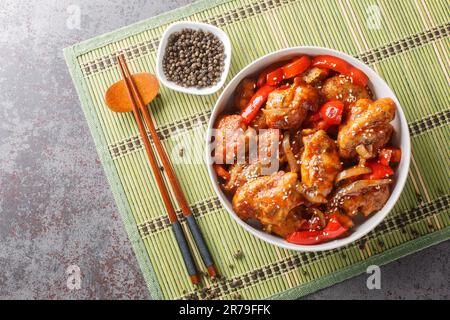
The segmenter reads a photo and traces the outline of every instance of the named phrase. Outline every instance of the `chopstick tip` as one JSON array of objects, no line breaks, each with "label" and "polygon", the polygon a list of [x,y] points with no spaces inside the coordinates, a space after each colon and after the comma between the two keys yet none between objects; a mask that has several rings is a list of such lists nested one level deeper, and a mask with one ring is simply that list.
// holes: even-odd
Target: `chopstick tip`
[{"label": "chopstick tip", "polygon": [[191,275],[190,277],[192,284],[196,287],[198,287],[199,283],[199,279],[197,275]]},{"label": "chopstick tip", "polygon": [[211,278],[214,279],[217,277],[217,273],[216,269],[214,265],[211,265],[207,267],[208,272]]}]

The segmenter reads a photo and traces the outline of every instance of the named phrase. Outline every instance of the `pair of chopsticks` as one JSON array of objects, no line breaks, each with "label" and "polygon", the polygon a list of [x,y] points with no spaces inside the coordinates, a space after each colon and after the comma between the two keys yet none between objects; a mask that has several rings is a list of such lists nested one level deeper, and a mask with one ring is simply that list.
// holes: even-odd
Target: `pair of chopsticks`
[{"label": "pair of chopsticks", "polygon": [[165,184],[146,132],[144,124],[140,116],[142,114],[146,125],[149,130],[157,152],[161,160],[164,170],[167,174],[168,178],[176,199],[186,220],[194,241],[207,268],[210,277],[214,278],[217,274],[213,261],[200,230],[192,213],[170,162],[157,133],[151,117],[148,110],[144,104],[127,66],[124,55],[123,54],[118,57],[118,62],[121,74],[124,80],[129,97],[132,104],[133,112],[146,152],[160,192],[176,239],[192,283],[196,286],[199,282],[198,271],[193,258],[192,254],[180,223],[178,219],[167,188]]}]

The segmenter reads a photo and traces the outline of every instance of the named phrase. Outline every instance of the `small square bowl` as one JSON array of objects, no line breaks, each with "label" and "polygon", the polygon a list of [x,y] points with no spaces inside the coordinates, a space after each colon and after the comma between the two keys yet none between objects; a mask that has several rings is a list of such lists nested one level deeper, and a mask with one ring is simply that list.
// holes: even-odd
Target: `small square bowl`
[{"label": "small square bowl", "polygon": [[[221,29],[209,24],[194,22],[182,21],[184,22],[177,22],[170,25],[164,32],[159,45],[157,56],[157,74],[159,79],[163,85],[173,90],[189,94],[200,95],[208,95],[217,92],[225,83],[229,70],[231,58],[231,43],[226,33]],[[225,53],[224,70],[218,83],[213,86],[204,88],[188,87],[183,87],[173,82],[168,80],[163,70],[163,60],[166,48],[170,35],[177,31],[181,31],[183,29],[188,29],[208,31],[214,34],[223,44]]]}]

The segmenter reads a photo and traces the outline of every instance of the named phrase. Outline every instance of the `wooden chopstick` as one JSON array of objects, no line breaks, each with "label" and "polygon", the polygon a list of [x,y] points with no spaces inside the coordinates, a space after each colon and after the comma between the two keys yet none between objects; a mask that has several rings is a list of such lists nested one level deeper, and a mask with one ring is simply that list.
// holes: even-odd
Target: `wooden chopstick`
[{"label": "wooden chopstick", "polygon": [[196,221],[191,211],[188,203],[168,157],[156,131],[153,121],[148,110],[143,102],[138,90],[132,78],[129,70],[124,58],[122,58],[125,75],[130,79],[131,91],[144,117],[145,122],[149,130],[156,149],[169,179],[169,182],[173,190],[176,199],[187,221],[188,225],[201,256],[204,263],[207,268],[209,274],[213,279],[217,274],[217,273],[213,260]]},{"label": "wooden chopstick", "polygon": [[132,85],[133,81],[127,69],[123,55],[118,57],[118,59],[120,72],[124,80],[133,109],[133,114],[138,126],[139,131],[153,172],[165,206],[166,207],[170,223],[185,263],[191,282],[195,285],[199,284],[198,272],[195,264],[185,236],[182,230],[181,224],[178,220],[175,210],[171,201],[170,196],[163,179],[155,156],[152,149],[143,123],[140,117],[139,110],[132,92]]}]

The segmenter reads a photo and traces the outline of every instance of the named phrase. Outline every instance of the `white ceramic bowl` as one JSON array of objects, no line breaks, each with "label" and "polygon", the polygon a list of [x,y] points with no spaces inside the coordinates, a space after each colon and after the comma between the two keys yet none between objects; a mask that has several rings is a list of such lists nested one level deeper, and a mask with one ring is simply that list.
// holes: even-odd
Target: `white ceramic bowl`
[{"label": "white ceramic bowl", "polygon": [[[200,95],[208,95],[217,92],[225,83],[229,70],[231,59],[231,43],[226,33],[222,30],[212,25],[203,23],[195,22],[184,21],[171,24],[165,31],[162,36],[158,49],[157,58],[157,74],[159,79],[163,85],[173,90],[189,94]],[[168,40],[171,34],[186,28],[196,30],[209,31],[219,38],[223,42],[225,54],[224,70],[218,83],[213,86],[199,89],[194,87],[183,87],[178,85],[174,82],[168,80],[163,71],[163,60]]]},{"label": "white ceramic bowl", "polygon": [[[358,60],[344,53],[330,49],[318,47],[296,47],[281,50],[267,55],[255,61],[246,67],[234,77],[224,90],[213,109],[208,128],[206,139],[206,157],[208,172],[214,188],[222,204],[236,221],[249,232],[259,238],[274,245],[284,248],[301,251],[320,251],[338,248],[351,243],[362,237],[372,230],[386,217],[397,201],[401,193],[407,178],[410,160],[410,137],[407,122],[399,102],[395,95],[382,78],[369,67]],[[298,245],[290,243],[279,237],[264,232],[253,227],[239,218],[233,210],[231,202],[220,188],[216,174],[211,165],[211,131],[218,116],[231,107],[230,101],[238,85],[243,79],[257,74],[270,65],[279,61],[283,61],[303,54],[311,56],[324,55],[332,55],[347,61],[354,66],[362,70],[370,79],[369,85],[376,99],[384,97],[389,97],[395,101],[397,108],[396,116],[392,123],[395,131],[392,141],[394,146],[401,148],[402,152],[402,158],[395,174],[390,197],[385,205],[381,210],[365,219],[363,223],[356,226],[347,237],[316,245]]]}]

